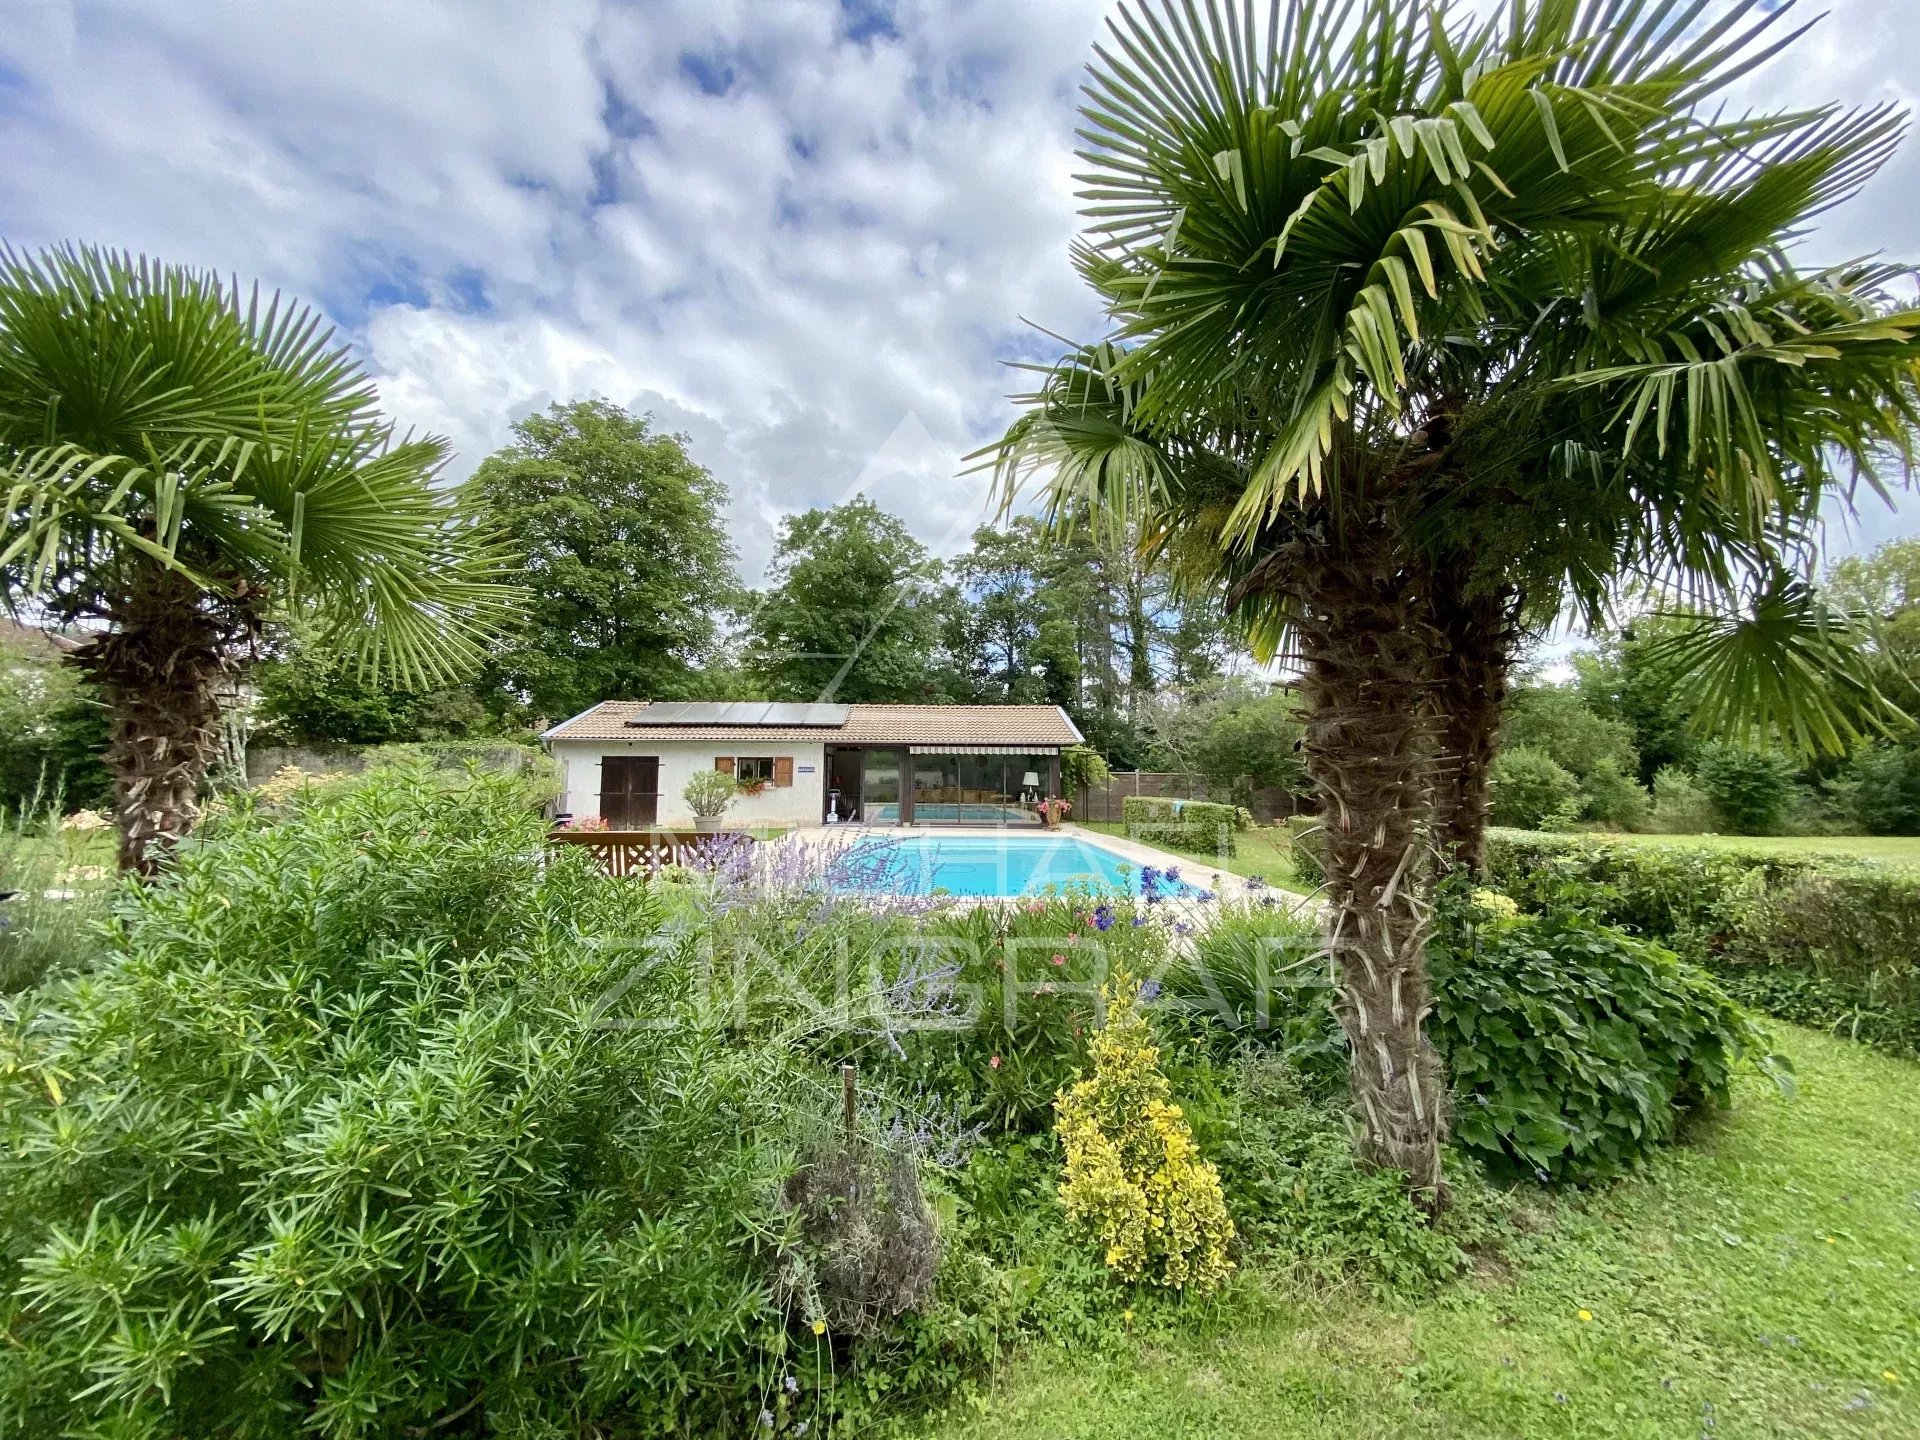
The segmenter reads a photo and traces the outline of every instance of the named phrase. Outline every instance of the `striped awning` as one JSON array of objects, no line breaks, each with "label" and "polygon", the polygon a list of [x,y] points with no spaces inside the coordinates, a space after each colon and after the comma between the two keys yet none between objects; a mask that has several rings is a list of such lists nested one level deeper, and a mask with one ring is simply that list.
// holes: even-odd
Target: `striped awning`
[{"label": "striped awning", "polygon": [[1001,755],[1036,756],[1057,754],[1058,747],[1040,746],[931,745],[913,745],[908,748],[912,755],[957,755],[968,756]]}]

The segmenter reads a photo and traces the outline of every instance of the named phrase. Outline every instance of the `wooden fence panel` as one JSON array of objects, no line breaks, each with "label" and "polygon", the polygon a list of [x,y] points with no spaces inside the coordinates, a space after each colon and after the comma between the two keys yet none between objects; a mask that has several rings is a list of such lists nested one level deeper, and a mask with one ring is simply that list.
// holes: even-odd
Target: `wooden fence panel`
[{"label": "wooden fence panel", "polygon": [[702,832],[663,830],[619,831],[555,830],[547,836],[549,844],[582,847],[592,850],[604,870],[615,876],[648,879],[671,867],[710,869],[740,844],[751,843],[751,838],[738,832]]}]

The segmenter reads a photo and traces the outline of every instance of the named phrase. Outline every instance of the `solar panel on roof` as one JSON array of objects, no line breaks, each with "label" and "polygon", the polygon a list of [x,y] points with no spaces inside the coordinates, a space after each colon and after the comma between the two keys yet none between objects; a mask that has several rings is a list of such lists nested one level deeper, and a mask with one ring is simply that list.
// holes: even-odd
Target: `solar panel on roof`
[{"label": "solar panel on roof", "polygon": [[837,727],[845,724],[850,714],[850,707],[842,704],[797,703],[775,703],[768,706],[767,724],[774,725],[810,727]]},{"label": "solar panel on roof", "polygon": [[847,705],[753,702],[655,702],[626,722],[630,726],[730,726],[837,727],[846,724],[851,709]]}]

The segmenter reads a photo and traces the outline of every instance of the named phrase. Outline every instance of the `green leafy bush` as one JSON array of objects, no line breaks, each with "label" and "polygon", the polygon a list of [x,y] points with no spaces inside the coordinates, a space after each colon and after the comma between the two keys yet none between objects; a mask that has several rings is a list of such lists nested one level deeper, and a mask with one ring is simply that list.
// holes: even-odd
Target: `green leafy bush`
[{"label": "green leafy bush", "polygon": [[1455,1098],[1454,1140],[1492,1163],[1514,1165],[1543,1179],[1583,1182],[1608,1177],[1635,1164],[1672,1136],[1685,1111],[1724,1104],[1736,1061],[1764,1052],[1764,1039],[1712,979],[1665,948],[1572,913],[1501,918],[1478,906],[1468,891],[1453,883],[1428,953],[1436,1000],[1430,1034],[1445,1058]]},{"label": "green leafy bush", "polygon": [[1850,758],[1845,774],[1845,788],[1852,815],[1865,833],[1888,835],[1920,835],[1920,748],[1911,743],[1896,745],[1882,743],[1863,747]]},{"label": "green leafy bush", "polygon": [[1253,816],[1240,806],[1200,801],[1136,796],[1123,798],[1122,810],[1128,836],[1148,844],[1160,844],[1191,851],[1206,851],[1230,855],[1235,853],[1237,832],[1251,828]]},{"label": "green leafy bush", "polygon": [[1106,760],[1097,750],[1085,745],[1075,745],[1064,748],[1059,755],[1063,790],[1070,798],[1082,789],[1101,787],[1109,783],[1111,772]]},{"label": "green leafy bush", "polygon": [[1611,756],[1603,756],[1590,767],[1582,782],[1585,798],[1584,817],[1600,823],[1631,831],[1641,829],[1646,822],[1650,806],[1648,794],[1630,772],[1624,770]]},{"label": "green leafy bush", "polygon": [[1773,1013],[1912,1054],[1920,1054],[1920,872],[1837,857],[1768,855],[1727,850],[1621,844],[1506,832],[1491,836],[1488,861],[1494,883],[1528,910],[1575,910],[1672,947],[1689,960],[1712,969],[1734,994]]},{"label": "green leafy bush", "polygon": [[1653,804],[1643,828],[1653,833],[1674,834],[1695,834],[1716,832],[1723,822],[1711,796],[1699,786],[1688,772],[1676,765],[1659,767],[1652,780]]},{"label": "green leafy bush", "polygon": [[1505,748],[1496,759],[1492,773],[1492,818],[1495,824],[1524,829],[1539,829],[1552,816],[1577,811],[1581,797],[1579,780],[1544,751],[1524,746]]},{"label": "green leafy bush", "polygon": [[783,1145],[790,1068],[777,1052],[732,1045],[712,1027],[600,1023],[672,1013],[676,992],[649,976],[601,1009],[634,973],[636,953],[591,937],[645,939],[656,920],[647,888],[610,882],[571,852],[542,856],[540,824],[510,782],[480,776],[466,784],[391,775],[269,821],[237,813],[183,853],[167,879],[122,898],[97,965],[82,979],[45,988],[0,1013],[0,1306],[0,1431],[31,1434],[704,1433],[743,1426],[784,1372],[801,1376],[814,1403],[814,1343],[770,1302],[766,1251],[784,1235],[770,1199],[790,1164]]},{"label": "green leafy bush", "polygon": [[1777,834],[1794,795],[1799,768],[1781,755],[1718,744],[1703,747],[1695,763],[1695,778],[1733,833],[1755,835]]}]

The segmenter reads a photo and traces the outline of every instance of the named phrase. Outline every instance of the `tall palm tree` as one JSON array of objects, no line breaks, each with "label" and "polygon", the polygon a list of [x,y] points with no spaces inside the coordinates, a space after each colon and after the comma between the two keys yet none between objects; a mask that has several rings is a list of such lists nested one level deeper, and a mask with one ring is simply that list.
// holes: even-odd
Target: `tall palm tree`
[{"label": "tall palm tree", "polygon": [[146,873],[195,821],[198,791],[220,744],[220,689],[242,646],[273,606],[300,607],[365,665],[420,685],[469,665],[512,595],[495,582],[496,556],[463,525],[450,496],[432,482],[447,453],[440,439],[395,439],[364,376],[311,312],[222,283],[217,276],[80,246],[32,254],[0,250],[0,602],[92,629],[75,662],[97,683],[109,709],[121,865]]},{"label": "tall palm tree", "polygon": [[1515,629],[1568,603],[1597,614],[1620,575],[1643,572],[1724,596],[1777,569],[1826,496],[1910,464],[1920,313],[1899,306],[1891,266],[1800,271],[1784,245],[1814,215],[1854,193],[1898,143],[1902,117],[1883,109],[1724,119],[1711,108],[1732,82],[1792,40],[1787,9],[1749,0],[1517,0],[1491,20],[1423,0],[1290,0],[1257,18],[1249,6],[1169,0],[1124,9],[1090,69],[1083,112],[1085,231],[1074,258],[1115,321],[1106,339],[1071,350],[990,455],[1008,495],[1041,471],[1052,508],[1141,519],[1169,550],[1234,583],[1232,593],[1256,631],[1291,648],[1302,668],[1308,766],[1325,814],[1329,923],[1363,1156],[1406,1171],[1415,1190],[1439,1204],[1445,1087],[1421,1024],[1429,1003],[1424,957],[1436,792],[1444,845],[1473,855]]}]

